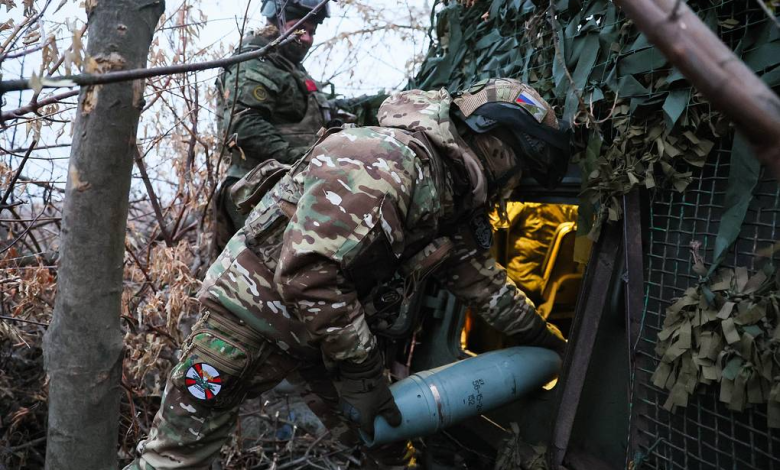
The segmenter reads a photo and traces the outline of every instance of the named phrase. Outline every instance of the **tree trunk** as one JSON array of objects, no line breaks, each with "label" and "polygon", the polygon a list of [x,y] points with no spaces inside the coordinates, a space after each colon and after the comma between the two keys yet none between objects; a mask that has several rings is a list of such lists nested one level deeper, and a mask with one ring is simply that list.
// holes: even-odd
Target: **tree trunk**
[{"label": "tree trunk", "polygon": [[[53,319],[44,340],[45,367],[49,377],[49,404],[46,469],[116,469],[120,387],[123,347],[119,320],[120,316],[126,223],[133,156],[136,151],[135,138],[143,102],[143,81],[137,81],[81,88],[64,203],[56,302]],[[155,26],[164,9],[164,0],[86,0],[89,23],[86,71],[96,73],[125,69],[145,68]]]}]

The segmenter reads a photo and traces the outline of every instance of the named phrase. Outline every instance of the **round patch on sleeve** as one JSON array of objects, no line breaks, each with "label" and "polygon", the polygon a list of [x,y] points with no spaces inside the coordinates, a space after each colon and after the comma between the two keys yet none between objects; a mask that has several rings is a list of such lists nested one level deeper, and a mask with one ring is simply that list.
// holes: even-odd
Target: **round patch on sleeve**
[{"label": "round patch on sleeve", "polygon": [[219,372],[212,366],[206,363],[196,363],[189,368],[185,376],[185,384],[189,393],[197,399],[206,400],[212,400],[219,394],[222,386],[222,381]]},{"label": "round patch on sleeve", "polygon": [[254,88],[253,93],[254,98],[259,101],[264,101],[267,99],[268,95],[266,89],[262,86],[259,85]]}]

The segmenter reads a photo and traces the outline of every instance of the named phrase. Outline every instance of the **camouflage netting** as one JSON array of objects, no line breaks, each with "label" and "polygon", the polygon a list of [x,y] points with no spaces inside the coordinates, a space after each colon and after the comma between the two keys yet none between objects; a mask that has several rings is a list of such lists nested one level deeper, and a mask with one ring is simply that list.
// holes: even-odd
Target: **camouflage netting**
[{"label": "camouflage netting", "polygon": [[[412,86],[423,88],[447,87],[451,92],[488,77],[516,77],[533,85],[565,118],[576,123],[577,156],[584,180],[577,241],[597,238],[604,222],[621,219],[622,196],[635,187],[649,190],[649,227],[645,227],[646,298],[642,334],[635,348],[639,358],[633,374],[633,403],[640,453],[628,458],[644,468],[780,468],[780,433],[769,426],[778,426],[780,361],[776,272],[780,234],[780,188],[757,164],[724,115],[712,107],[609,0],[560,0],[549,2],[526,0],[496,0],[477,2],[436,2],[433,27],[434,45]],[[780,28],[765,10],[778,8],[777,2],[756,0],[698,0],[686,2],[715,33],[772,88],[780,85]]]}]

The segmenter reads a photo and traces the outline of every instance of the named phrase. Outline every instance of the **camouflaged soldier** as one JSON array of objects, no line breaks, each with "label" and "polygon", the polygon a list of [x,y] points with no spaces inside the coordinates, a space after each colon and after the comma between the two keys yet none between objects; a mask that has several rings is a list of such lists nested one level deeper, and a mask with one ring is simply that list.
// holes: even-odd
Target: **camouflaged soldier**
[{"label": "camouflaged soldier", "polygon": [[562,353],[565,343],[556,329],[537,316],[534,307],[489,254],[490,230],[485,214],[517,185],[523,169],[549,187],[561,180],[569,158],[569,136],[545,101],[532,88],[512,79],[491,79],[453,97],[445,90],[427,92],[411,90],[390,97],[380,108],[380,127],[330,129],[290,171],[263,164],[248,175],[245,181],[254,181],[255,192],[247,191],[247,208],[253,205],[246,222],[210,269],[199,296],[205,313],[185,344],[180,361],[169,377],[160,409],[147,440],[139,443],[140,458],[130,468],[155,469],[208,468],[234,427],[239,405],[245,397],[267,390],[296,369],[332,408],[339,407],[350,422],[371,433],[375,416],[381,414],[394,426],[402,421],[383,374],[384,363],[375,338],[386,324],[372,300],[374,291],[396,274],[404,277],[407,293],[428,276],[433,276],[495,328],[518,339],[520,343],[551,348]]},{"label": "camouflaged soldier", "polygon": [[[227,133],[226,146],[231,162],[216,199],[217,211],[217,245],[220,249],[243,223],[243,218],[236,210],[229,193],[230,187],[259,163],[271,159],[284,163],[293,163],[316,141],[316,134],[330,119],[330,105],[317,82],[308,74],[301,63],[312,44],[316,28],[329,14],[327,6],[310,19],[302,24],[304,34],[262,58],[241,63],[226,69],[217,80],[217,119],[219,136],[225,136],[228,123],[230,127]],[[264,0],[262,14],[268,18],[269,26],[256,34],[243,39],[240,53],[263,48],[312,10],[319,2],[312,0],[286,0],[284,9],[279,8],[279,0]]]}]

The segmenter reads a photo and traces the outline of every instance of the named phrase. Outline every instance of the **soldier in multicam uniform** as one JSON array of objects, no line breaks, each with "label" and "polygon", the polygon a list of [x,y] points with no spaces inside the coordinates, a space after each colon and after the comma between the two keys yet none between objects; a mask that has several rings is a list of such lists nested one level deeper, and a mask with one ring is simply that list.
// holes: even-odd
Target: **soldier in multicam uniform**
[{"label": "soldier in multicam uniform", "polygon": [[426,92],[414,90],[392,95],[380,108],[378,127],[330,129],[290,171],[256,171],[246,177],[264,173],[256,199],[247,220],[209,270],[199,296],[204,308],[203,316],[183,347],[182,357],[170,374],[160,409],[147,440],[139,443],[140,458],[128,468],[153,469],[208,468],[235,425],[239,404],[248,396],[266,391],[296,369],[332,408],[338,407],[349,422],[372,434],[374,417],[382,414],[392,426],[402,421],[383,373],[384,365],[372,327],[372,292],[392,276],[401,274],[412,288],[429,275],[437,277],[443,285],[498,330],[516,337],[520,343],[551,348],[562,354],[565,344],[559,332],[536,314],[535,309],[489,254],[490,231],[485,212],[517,186],[523,168],[542,183],[553,186],[561,180],[569,157],[569,136],[545,101],[531,88],[513,79],[490,79],[452,97],[446,90]]}]

